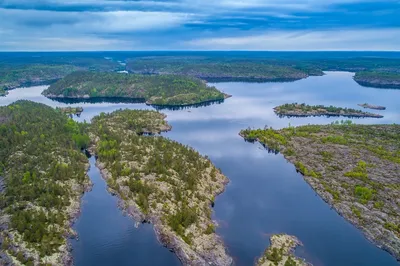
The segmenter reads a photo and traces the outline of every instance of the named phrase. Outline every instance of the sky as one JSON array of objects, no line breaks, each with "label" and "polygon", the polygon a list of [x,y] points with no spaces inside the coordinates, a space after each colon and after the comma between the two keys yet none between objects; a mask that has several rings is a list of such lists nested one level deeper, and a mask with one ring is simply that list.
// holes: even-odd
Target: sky
[{"label": "sky", "polygon": [[148,0],[38,0],[0,0],[0,51],[86,51],[129,50],[248,50],[267,51],[364,50],[400,51],[400,0],[383,1],[363,0]]}]

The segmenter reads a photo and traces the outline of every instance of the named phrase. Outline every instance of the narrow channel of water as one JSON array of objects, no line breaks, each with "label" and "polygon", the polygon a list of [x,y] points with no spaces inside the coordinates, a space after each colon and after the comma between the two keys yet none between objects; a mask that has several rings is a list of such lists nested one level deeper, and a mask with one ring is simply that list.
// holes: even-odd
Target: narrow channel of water
[{"label": "narrow channel of water", "polygon": [[[216,232],[221,235],[237,265],[251,265],[269,244],[268,235],[275,233],[287,233],[295,235],[305,244],[297,252],[315,265],[335,266],[340,265],[398,265],[394,258],[368,241],[361,232],[341,217],[324,202],[281,155],[270,154],[258,144],[245,143],[238,133],[241,129],[249,127],[262,128],[266,125],[276,128],[281,128],[289,125],[326,124],[342,119],[321,117],[299,118],[280,118],[275,115],[272,108],[281,104],[293,102],[330,105],[360,109],[356,104],[367,103],[386,106],[387,110],[381,111],[369,110],[384,115],[382,119],[367,118],[363,119],[351,119],[357,123],[400,123],[399,90],[389,90],[360,87],[352,78],[352,73],[336,72],[328,72],[325,76],[313,77],[290,83],[250,83],[230,82],[212,84],[232,96],[223,103],[199,108],[176,110],[162,110],[167,116],[167,120],[173,127],[172,131],[164,134],[164,136],[193,147],[201,153],[210,157],[213,162],[231,181],[224,193],[217,197],[214,216],[220,225]],[[105,185],[91,157],[91,169],[89,174],[95,185],[92,191],[84,195],[82,213],[75,226],[80,238],[74,245],[73,255],[77,265],[175,265],[180,263],[174,255],[157,243],[151,225],[144,225],[136,229],[132,220],[117,209],[117,200],[105,191]],[[145,104],[103,103],[92,104],[84,103],[70,106],[83,106],[84,111],[77,121],[90,121],[92,117],[102,112],[111,112],[119,108],[142,109],[153,109]],[[45,86],[12,90],[7,97],[0,98],[0,105],[6,105],[18,99],[26,99],[44,103],[53,106],[67,106],[48,99],[40,95]]]},{"label": "narrow channel of water", "polygon": [[73,227],[79,234],[79,240],[72,240],[74,262],[76,266],[102,265],[181,265],[175,254],[160,245],[155,236],[152,225],[146,224],[140,224],[137,229],[133,220],[129,217],[123,215],[121,210],[117,206],[117,198],[111,195],[106,189],[106,182],[102,178],[99,170],[95,164],[95,157],[89,158],[90,164],[90,169],[88,174],[94,185],[92,190],[84,195],[82,199],[82,206],[81,215]]}]

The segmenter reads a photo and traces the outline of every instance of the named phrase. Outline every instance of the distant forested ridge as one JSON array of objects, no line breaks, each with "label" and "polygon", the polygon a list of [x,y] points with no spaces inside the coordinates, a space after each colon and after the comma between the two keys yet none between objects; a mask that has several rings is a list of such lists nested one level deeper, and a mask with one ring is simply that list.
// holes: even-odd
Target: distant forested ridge
[{"label": "distant forested ridge", "polygon": [[22,86],[26,86],[39,85],[59,79],[72,72],[78,70],[78,68],[73,66],[67,65],[50,65],[37,64],[33,65],[24,65],[20,66],[6,65],[0,65],[0,90],[4,91],[16,88]]},{"label": "distant forested ridge", "polygon": [[156,105],[185,105],[194,104],[202,102],[222,100],[228,96],[215,88],[207,86],[202,80],[196,78],[174,75],[141,75],[133,74],[88,72],[82,71],[72,73],[52,85],[42,93],[49,98],[95,98],[99,97],[120,98],[129,98],[136,99],[141,98],[149,104]]},{"label": "distant forested ridge", "polygon": [[54,82],[70,73],[78,70],[107,71],[119,70],[122,66],[114,61],[99,57],[82,54],[77,55],[71,54],[66,54],[62,56],[49,54],[26,54],[24,53],[20,55],[11,53],[0,54],[0,96],[4,96],[6,93],[1,92],[23,86],[29,86],[46,84]]},{"label": "distant forested ridge", "polygon": [[86,175],[88,164],[86,156],[81,152],[81,148],[86,148],[89,142],[89,137],[85,133],[86,124],[78,124],[63,114],[50,107],[41,104],[28,101],[18,101],[8,106],[0,107],[0,252],[0,265],[5,265],[11,259],[15,262],[26,265],[63,265],[71,261],[67,245],[67,236],[74,234],[70,226],[72,221],[79,213],[80,199],[83,192],[90,186],[90,182]]},{"label": "distant forested ridge", "polygon": [[[308,77],[311,74],[302,69],[293,68],[292,66],[261,61],[262,60],[237,60],[190,58],[160,57],[152,57],[133,60],[128,61],[127,69],[133,73],[150,74],[175,74],[191,76],[211,81],[256,81],[260,82],[271,81],[292,81]],[[316,75],[322,75],[322,71],[312,72]]]},{"label": "distant forested ridge", "polygon": [[381,88],[387,88],[400,89],[400,69],[398,72],[394,72],[374,71],[367,71],[357,72],[354,77],[354,80],[358,83],[363,86]]},{"label": "distant forested ridge", "polygon": [[[313,76],[323,75],[323,71],[348,71],[353,72],[370,71],[382,73],[399,73],[400,69],[400,58],[365,57],[331,57],[325,58],[321,55],[315,56],[311,54],[299,56],[298,53],[289,53],[285,56],[277,56],[272,54],[264,57],[229,57],[171,56],[157,56],[127,59],[127,70],[136,73],[178,74],[194,76],[210,81],[275,81],[291,81]],[[391,74],[387,76],[381,75],[381,83],[385,85],[386,77],[390,78]]]}]

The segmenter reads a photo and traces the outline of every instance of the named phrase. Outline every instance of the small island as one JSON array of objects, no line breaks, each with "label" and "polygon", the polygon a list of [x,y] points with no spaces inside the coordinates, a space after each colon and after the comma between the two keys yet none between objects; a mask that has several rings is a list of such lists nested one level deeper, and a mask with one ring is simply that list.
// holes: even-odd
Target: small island
[{"label": "small island", "polygon": [[351,108],[346,108],[330,106],[317,105],[311,106],[304,103],[300,104],[296,103],[286,104],[275,107],[274,111],[278,116],[283,117],[298,117],[321,116],[338,116],[360,118],[366,117],[373,118],[383,118],[383,116],[378,114],[368,113],[370,112],[364,112],[360,110],[356,110]]},{"label": "small island", "polygon": [[111,99],[116,98],[139,100],[149,105],[162,106],[182,106],[217,101],[222,101],[231,96],[221,92],[214,87],[210,87],[203,81],[199,79],[190,77],[173,75],[142,75],[119,73],[103,73],[79,71],[71,74],[51,85],[43,94],[49,98],[54,99],[86,99],[107,98]]},{"label": "small island", "polygon": [[361,71],[356,73],[354,77],[355,81],[362,86],[368,87],[381,88],[396,89],[400,89],[400,72],[396,71],[381,71],[377,70],[375,71]]},{"label": "small island", "polygon": [[212,219],[212,206],[217,195],[223,192],[228,180],[208,159],[189,147],[161,136],[148,136],[172,129],[165,120],[165,115],[156,111],[126,110],[119,110],[109,114],[102,114],[94,118],[91,126],[90,135],[94,145],[88,150],[97,157],[97,165],[107,183],[109,191],[120,198],[120,206],[138,222],[149,222],[153,224],[157,237],[162,244],[176,253],[183,265],[231,265],[234,261],[227,255],[223,242],[215,232],[216,224]]},{"label": "small island", "polygon": [[58,110],[62,113],[69,115],[74,115],[81,116],[79,115],[83,112],[83,108],[81,107],[57,107],[56,110]]},{"label": "small island", "polygon": [[72,223],[79,214],[81,197],[84,192],[90,189],[91,183],[86,173],[89,167],[87,158],[81,149],[86,148],[90,138],[85,132],[85,124],[79,124],[51,107],[41,104],[28,101],[18,101],[8,106],[0,107],[0,246],[0,265],[72,265],[72,259],[68,238],[76,235],[72,228]]},{"label": "small island", "polygon": [[270,245],[265,251],[262,257],[259,258],[255,266],[274,266],[272,265],[281,266],[312,266],[301,258],[297,258],[293,253],[296,247],[303,244],[294,236],[283,234],[277,234],[270,237]]},{"label": "small island", "polygon": [[358,106],[360,106],[364,108],[378,110],[386,110],[386,107],[382,106],[367,104],[369,103],[365,103],[363,104],[358,104]]},{"label": "small island", "polygon": [[379,247],[391,253],[395,258],[400,259],[400,207],[399,203],[400,193],[400,125],[359,125],[353,124],[349,121],[337,122],[330,125],[311,125],[285,128],[278,130],[270,129],[243,130],[239,133],[247,141],[253,142],[258,141],[271,151],[275,153],[281,152],[287,160],[295,165],[297,170],[317,193],[341,215],[361,230],[365,236]]}]

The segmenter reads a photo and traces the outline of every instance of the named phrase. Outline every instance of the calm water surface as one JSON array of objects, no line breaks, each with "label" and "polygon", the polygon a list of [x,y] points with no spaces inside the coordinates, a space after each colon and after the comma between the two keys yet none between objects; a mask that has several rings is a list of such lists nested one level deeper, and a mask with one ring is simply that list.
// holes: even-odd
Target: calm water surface
[{"label": "calm water surface", "polygon": [[[214,215],[220,226],[217,231],[223,238],[237,265],[251,265],[269,244],[268,235],[275,233],[287,233],[295,235],[305,244],[296,253],[316,265],[398,265],[394,258],[365,239],[361,232],[347,222],[321,200],[289,163],[280,155],[270,154],[258,144],[245,143],[237,134],[242,128],[271,126],[275,128],[313,123],[318,124],[327,124],[342,118],[313,117],[309,118],[278,118],[273,112],[272,108],[279,104],[295,102],[302,103],[332,105],[360,109],[356,104],[365,102],[388,107],[383,111],[370,110],[384,115],[383,119],[353,119],[357,123],[399,123],[400,119],[399,90],[378,89],[361,87],[352,80],[353,73],[339,72],[327,72],[326,76],[310,78],[291,83],[218,83],[212,85],[234,96],[223,103],[200,108],[185,109],[176,111],[162,110],[168,115],[167,119],[174,128],[164,136],[192,146],[203,154],[207,154],[216,166],[220,168],[231,181],[224,193],[217,198]],[[104,183],[91,157],[91,169],[89,174],[95,186],[92,191],[83,196],[82,214],[75,225],[80,237],[78,241],[73,241],[75,265],[180,265],[175,256],[157,243],[151,225],[145,225],[135,228],[133,221],[117,209],[117,200],[106,192]],[[0,105],[8,104],[18,99],[28,99],[54,106],[63,106],[67,105],[52,101],[40,95],[45,86],[12,90],[6,98],[0,98]],[[77,121],[88,121],[101,112],[110,112],[119,108],[152,109],[144,104],[113,104],[105,103],[91,104],[72,104],[72,106],[84,106],[84,111]]]}]

